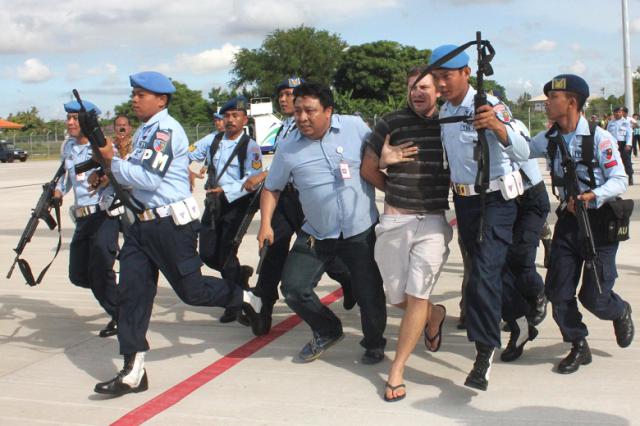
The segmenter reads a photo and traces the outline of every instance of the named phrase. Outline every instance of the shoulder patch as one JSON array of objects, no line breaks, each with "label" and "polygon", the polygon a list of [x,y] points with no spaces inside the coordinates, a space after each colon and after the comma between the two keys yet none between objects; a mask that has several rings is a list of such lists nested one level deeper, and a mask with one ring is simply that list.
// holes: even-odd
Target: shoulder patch
[{"label": "shoulder patch", "polygon": [[193,145],[189,145],[188,150],[190,152],[191,152],[195,151],[196,147],[194,143]]},{"label": "shoulder patch", "polygon": [[604,167],[607,169],[611,168],[618,165],[617,161],[615,160],[609,162],[604,164]]},{"label": "shoulder patch", "polygon": [[510,123],[512,120],[511,114],[508,108],[502,103],[497,103],[493,108],[494,111],[498,119],[504,123]]},{"label": "shoulder patch", "polygon": [[606,139],[599,142],[598,149],[599,150],[602,152],[612,147],[613,145],[612,141],[607,139]]}]

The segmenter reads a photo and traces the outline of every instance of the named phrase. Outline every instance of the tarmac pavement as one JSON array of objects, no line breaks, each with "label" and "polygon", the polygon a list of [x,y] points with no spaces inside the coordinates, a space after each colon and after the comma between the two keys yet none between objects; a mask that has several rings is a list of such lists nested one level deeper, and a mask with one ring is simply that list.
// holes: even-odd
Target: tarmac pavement
[{"label": "tarmac pavement", "polygon": [[[66,210],[73,201],[69,194],[63,207],[63,248],[40,286],[29,288],[16,268],[11,279],[0,280],[0,425],[102,425],[106,424],[195,425],[235,425],[258,424],[329,425],[356,424],[379,425],[413,424],[450,425],[627,425],[640,424],[640,405],[637,400],[640,377],[640,348],[637,341],[624,350],[617,346],[611,322],[598,320],[582,308],[594,361],[570,376],[553,373],[554,366],[569,350],[550,314],[539,327],[540,335],[526,346],[522,359],[504,364],[496,353],[488,392],[475,391],[462,385],[476,354],[464,331],[456,330],[462,262],[454,236],[450,256],[433,294],[433,302],[445,304],[448,316],[444,326],[442,349],[437,353],[427,352],[421,342],[410,357],[405,374],[407,398],[398,403],[386,403],[381,396],[396,342],[402,312],[390,307],[386,335],[389,341],[384,362],[373,366],[361,365],[360,322],[357,310],[344,311],[340,299],[330,305],[344,324],[345,339],[312,364],[295,363],[296,352],[312,337],[306,324],[298,324],[287,306],[280,300],[273,315],[276,328],[270,336],[254,339],[250,329],[237,324],[219,324],[222,309],[193,307],[182,304],[162,276],[147,337],[152,348],[145,357],[150,390],[113,399],[92,393],[96,382],[111,379],[122,366],[116,337],[101,339],[96,334],[109,320],[88,290],[76,287],[67,280],[68,246],[74,229]],[[40,185],[52,176],[58,165],[52,160],[0,165],[0,197],[3,206],[0,218],[0,270],[4,277],[13,259],[16,244],[41,191]],[[640,236],[640,206],[636,206],[631,229],[632,239],[621,244],[617,255],[619,276],[614,289],[635,308],[633,316],[637,325],[640,308]],[[42,223],[23,255],[37,272],[51,260],[57,243],[57,234]],[[242,264],[257,265],[257,214],[239,252]],[[317,292],[333,301],[338,285],[324,275]],[[630,187],[624,197],[640,200],[640,185]],[[539,252],[540,273],[544,275],[542,245]],[[197,190],[196,199],[203,200],[202,190]],[[640,162],[634,158],[635,169],[640,171]],[[204,267],[205,274],[217,274]],[[503,345],[509,337],[503,332]]]}]

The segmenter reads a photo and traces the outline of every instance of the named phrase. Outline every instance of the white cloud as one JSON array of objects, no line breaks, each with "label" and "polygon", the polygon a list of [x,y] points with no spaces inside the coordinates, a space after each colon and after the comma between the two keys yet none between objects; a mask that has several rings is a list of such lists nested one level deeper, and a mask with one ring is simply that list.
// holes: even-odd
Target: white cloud
[{"label": "white cloud", "polygon": [[530,48],[535,51],[551,51],[555,49],[557,45],[558,44],[554,41],[546,40],[542,40],[537,43]]},{"label": "white cloud", "polygon": [[84,67],[77,63],[71,63],[66,66],[66,80],[70,82],[79,81],[91,77],[104,76],[102,83],[104,84],[111,85],[119,82],[118,77],[118,70],[117,66],[108,62],[92,67]]},{"label": "white cloud", "polygon": [[580,60],[576,60],[569,68],[572,73],[580,75],[580,74],[584,74],[584,73],[587,69],[586,65],[582,62]]},{"label": "white cloud", "polygon": [[195,74],[204,74],[225,69],[229,67],[236,53],[240,50],[240,46],[235,46],[229,43],[225,43],[220,49],[209,49],[193,55],[187,54],[178,55],[176,59],[176,65],[178,69],[185,69]]},{"label": "white cloud", "polygon": [[39,60],[35,58],[31,58],[26,60],[22,66],[18,67],[17,71],[17,75],[20,80],[25,83],[36,83],[43,82],[50,79],[53,75],[49,68]]},{"label": "white cloud", "polygon": [[582,50],[582,46],[578,43],[573,43],[569,46],[572,51],[576,52],[580,52]]},{"label": "white cloud", "polygon": [[278,28],[285,29],[303,24],[312,26],[320,22],[343,21],[359,16],[397,7],[401,0],[326,0],[311,7],[306,0],[245,0],[241,2],[186,0],[178,2],[166,2],[162,0],[113,0],[101,3],[99,9],[93,1],[59,0],[55,2],[44,2],[40,0],[22,0],[19,7],[5,7],[0,17],[0,53],[20,53],[72,51],[77,52],[110,46],[129,48],[148,46],[162,48],[200,43],[204,40],[223,36],[234,41],[241,37],[260,37]]}]

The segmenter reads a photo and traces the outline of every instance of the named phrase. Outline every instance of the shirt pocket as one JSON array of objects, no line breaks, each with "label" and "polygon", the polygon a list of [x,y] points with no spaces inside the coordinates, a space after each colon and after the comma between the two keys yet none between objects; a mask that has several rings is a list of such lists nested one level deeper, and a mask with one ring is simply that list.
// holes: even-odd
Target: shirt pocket
[{"label": "shirt pocket", "polygon": [[475,131],[461,131],[460,134],[459,138],[460,142],[467,144],[471,144],[476,142],[477,138],[477,132]]}]

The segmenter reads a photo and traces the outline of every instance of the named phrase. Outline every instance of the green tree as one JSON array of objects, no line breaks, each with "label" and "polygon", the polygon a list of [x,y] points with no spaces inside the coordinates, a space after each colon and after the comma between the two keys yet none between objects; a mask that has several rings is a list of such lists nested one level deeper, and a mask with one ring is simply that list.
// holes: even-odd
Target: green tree
[{"label": "green tree", "polygon": [[235,76],[230,83],[235,90],[242,87],[255,87],[254,96],[272,96],[276,85],[286,77],[294,75],[329,85],[333,82],[333,78],[338,67],[342,50],[346,47],[346,43],[337,35],[324,30],[318,30],[303,25],[289,30],[277,30],[269,34],[258,49],[242,49],[235,55],[231,73]]},{"label": "green tree", "polygon": [[39,111],[34,105],[30,109],[16,113],[17,114],[10,113],[7,120],[24,125],[23,131],[36,130],[36,131],[41,130],[45,127],[45,123],[43,119],[39,116]]},{"label": "green tree", "polygon": [[386,102],[389,98],[404,97],[406,93],[406,73],[411,67],[428,62],[431,52],[430,50],[420,50],[412,46],[406,46],[393,41],[382,40],[349,47],[342,55],[342,59],[335,76],[334,83],[336,90],[346,93],[351,90],[351,98],[375,100]]},{"label": "green tree", "polygon": [[[201,91],[189,89],[187,85],[177,81],[172,81],[176,88],[176,92],[172,94],[168,109],[170,114],[185,127],[192,127],[199,123],[208,123],[211,121],[210,116],[210,107],[206,100],[202,97]],[[132,108],[130,100],[114,107],[115,115],[123,114],[132,119],[132,125],[137,126],[138,122]]]}]

